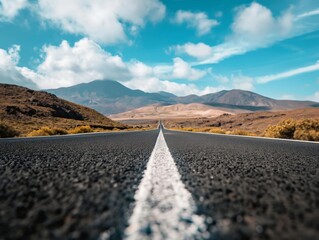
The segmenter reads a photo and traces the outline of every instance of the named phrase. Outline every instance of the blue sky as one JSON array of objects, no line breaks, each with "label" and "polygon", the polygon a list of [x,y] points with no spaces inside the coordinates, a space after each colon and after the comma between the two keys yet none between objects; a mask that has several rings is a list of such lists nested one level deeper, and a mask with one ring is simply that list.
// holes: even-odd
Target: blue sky
[{"label": "blue sky", "polygon": [[319,101],[319,2],[315,0],[262,0],[258,1],[208,0],[136,0],[132,1],[118,0],[54,0],[0,0],[0,82],[16,84],[38,89],[58,88],[99,79],[109,79],[116,80],[131,88],[144,90],[149,92],[166,91],[179,95],[196,94],[200,95],[225,89],[241,89],[253,91],[276,99],[307,99]]}]

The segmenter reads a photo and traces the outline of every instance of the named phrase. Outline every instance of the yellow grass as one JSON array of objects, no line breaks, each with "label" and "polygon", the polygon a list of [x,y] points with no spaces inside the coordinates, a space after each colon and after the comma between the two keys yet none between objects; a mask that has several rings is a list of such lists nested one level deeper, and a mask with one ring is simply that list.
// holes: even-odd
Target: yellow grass
[{"label": "yellow grass", "polygon": [[255,135],[247,131],[238,129],[236,130],[232,130],[234,131],[229,132],[229,134],[234,135],[249,136],[253,136]]},{"label": "yellow grass", "polygon": [[292,139],[301,140],[315,141],[319,141],[319,119],[306,119],[297,121],[292,119],[288,119],[283,121],[282,121],[276,125],[272,125],[267,128],[264,133],[263,136],[267,137],[280,138]]},{"label": "yellow grass", "polygon": [[69,133],[66,130],[57,128],[41,127],[43,128],[37,129],[39,130],[34,130],[27,135],[27,136],[31,137],[38,136],[43,136],[60,135],[64,135]]},{"label": "yellow grass", "polygon": [[239,135],[254,136],[256,135],[247,131],[241,130],[239,129],[231,131],[227,131],[221,128],[217,127],[212,127],[198,128],[194,128],[189,127],[185,128],[170,128],[170,130],[188,131],[193,132],[206,132],[211,133],[224,134]]},{"label": "yellow grass", "polygon": [[94,129],[87,125],[88,126],[79,126],[69,130],[68,133],[71,134],[86,133],[94,132]]},{"label": "yellow grass", "polygon": [[226,134],[226,131],[222,129],[217,127],[214,127],[210,129],[209,132],[211,133]]}]

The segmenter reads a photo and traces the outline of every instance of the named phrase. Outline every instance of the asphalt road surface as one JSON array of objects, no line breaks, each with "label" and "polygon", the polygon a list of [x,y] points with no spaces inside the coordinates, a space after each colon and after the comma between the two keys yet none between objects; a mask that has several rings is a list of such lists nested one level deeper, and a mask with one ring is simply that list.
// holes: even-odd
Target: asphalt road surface
[{"label": "asphalt road surface", "polygon": [[163,130],[163,135],[158,130],[143,132],[93,134],[87,135],[22,139],[0,140],[0,239],[192,239],[318,239],[319,233],[319,144],[274,140],[178,132]]}]

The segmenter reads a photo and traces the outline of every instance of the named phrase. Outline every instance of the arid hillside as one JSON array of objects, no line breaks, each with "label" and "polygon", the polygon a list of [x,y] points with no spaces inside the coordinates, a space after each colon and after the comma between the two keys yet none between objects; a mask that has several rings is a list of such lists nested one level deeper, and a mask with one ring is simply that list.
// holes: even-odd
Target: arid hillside
[{"label": "arid hillside", "polygon": [[257,135],[261,135],[265,131],[267,127],[271,125],[275,125],[284,120],[289,119],[297,120],[308,119],[319,119],[319,108],[304,108],[306,109],[301,109],[285,111],[271,112],[240,113],[235,115],[225,114],[215,118],[209,118],[174,120],[164,121],[166,128],[195,128],[216,127],[220,128],[226,131],[230,131],[239,130],[246,131]]},{"label": "arid hillside", "polygon": [[154,119],[158,120],[159,119],[175,119],[188,118],[191,116],[192,118],[215,117],[219,116],[223,114],[231,114],[240,111],[240,110],[225,109],[221,108],[214,107],[199,103],[193,103],[189,104],[185,104],[163,105],[155,104],[143,107],[126,112],[112,115],[109,115],[110,118],[116,120],[122,120],[147,119],[151,120]]},{"label": "arid hillside", "polygon": [[109,129],[118,128],[125,128],[125,125],[113,121],[94,110],[59,98],[52,94],[42,91],[36,91],[26,88],[14,85],[4,84],[0,84],[0,122],[5,124],[11,127],[20,133],[20,135],[24,135],[34,130],[36,130],[42,127],[69,129],[79,126],[90,126],[93,128]]}]

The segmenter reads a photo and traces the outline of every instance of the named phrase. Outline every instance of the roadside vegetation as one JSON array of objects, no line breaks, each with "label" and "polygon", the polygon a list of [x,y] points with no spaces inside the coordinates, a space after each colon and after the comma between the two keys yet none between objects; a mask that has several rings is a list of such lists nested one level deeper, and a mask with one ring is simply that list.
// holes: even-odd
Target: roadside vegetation
[{"label": "roadside vegetation", "polygon": [[191,132],[201,132],[210,133],[223,134],[240,135],[244,135],[253,136],[255,135],[247,131],[241,130],[239,130],[227,131],[221,128],[217,127],[213,127],[197,128],[193,128],[189,127],[183,128],[184,127],[180,128],[169,128],[172,130],[188,131]]},{"label": "roadside vegetation", "polygon": [[21,137],[27,137],[48,136],[60,135],[77,134],[83,133],[104,132],[109,132],[130,131],[141,131],[152,130],[153,128],[130,127],[124,128],[126,129],[114,128],[104,129],[104,128],[97,126],[98,127],[93,127],[89,125],[79,126],[72,128],[68,129],[58,128],[46,127],[42,127],[38,129],[33,130],[30,132],[26,134],[20,132],[16,130],[12,127],[5,123],[0,122],[0,138]]},{"label": "roadside vegetation", "polygon": [[319,119],[309,119],[299,120],[288,119],[281,121],[277,124],[271,125],[267,127],[265,131],[261,134],[256,134],[242,129],[226,130],[222,128],[218,127],[202,127],[194,128],[190,127],[170,128],[172,130],[176,130],[194,132],[201,132],[212,133],[225,134],[247,136],[257,136],[275,138],[293,139],[297,140],[314,141],[319,141]]},{"label": "roadside vegetation", "polygon": [[60,135],[65,135],[69,133],[66,130],[58,128],[55,128],[43,127],[37,130],[34,130],[27,135],[27,136],[31,137],[38,136],[43,136]]},{"label": "roadside vegetation", "polygon": [[262,136],[276,138],[293,139],[300,140],[315,141],[319,141],[319,119],[315,120],[311,119],[300,120],[298,121],[290,119],[287,119],[275,125],[272,125],[267,128]]}]

